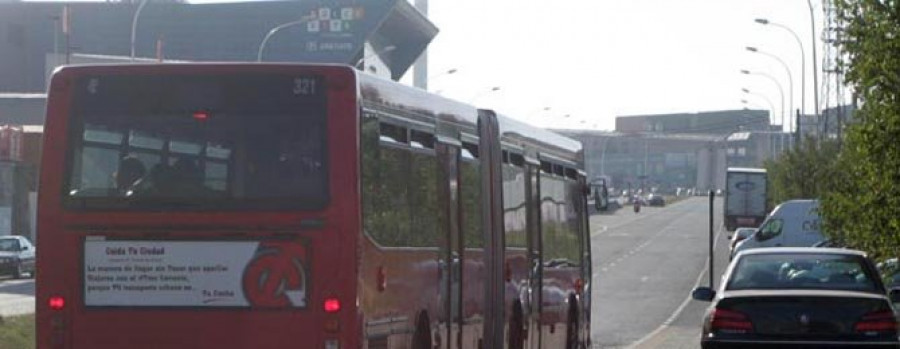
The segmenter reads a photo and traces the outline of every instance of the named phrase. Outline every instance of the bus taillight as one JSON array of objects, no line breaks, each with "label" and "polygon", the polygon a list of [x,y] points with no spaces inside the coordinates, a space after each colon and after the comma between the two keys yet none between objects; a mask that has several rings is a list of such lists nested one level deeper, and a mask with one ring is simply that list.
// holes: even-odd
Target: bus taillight
[{"label": "bus taillight", "polygon": [[64,298],[60,296],[53,296],[49,298],[49,305],[50,309],[55,310],[61,310],[64,308],[65,302]]},{"label": "bus taillight", "polygon": [[324,305],[323,307],[326,313],[335,313],[341,310],[341,305],[340,301],[336,298],[328,298],[324,301]]},{"label": "bus taillight", "polygon": [[195,111],[192,115],[195,120],[200,121],[206,121],[209,117],[209,113],[206,111],[201,111]]}]

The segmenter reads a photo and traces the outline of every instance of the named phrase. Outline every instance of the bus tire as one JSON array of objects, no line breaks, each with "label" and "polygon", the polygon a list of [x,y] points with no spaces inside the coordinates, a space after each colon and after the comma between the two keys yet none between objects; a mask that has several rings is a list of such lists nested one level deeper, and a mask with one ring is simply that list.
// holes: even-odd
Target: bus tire
[{"label": "bus tire", "polygon": [[568,318],[566,330],[566,349],[577,349],[581,347],[578,340],[579,325],[578,316],[578,308],[575,296],[570,296],[569,303]]},{"label": "bus tire", "polygon": [[508,349],[523,349],[524,347],[525,333],[523,325],[524,319],[521,303],[516,301],[513,307],[508,326]]},{"label": "bus tire", "polygon": [[416,349],[432,349],[432,338],[430,328],[430,321],[425,311],[421,311],[417,317],[416,326],[412,340],[411,348]]}]

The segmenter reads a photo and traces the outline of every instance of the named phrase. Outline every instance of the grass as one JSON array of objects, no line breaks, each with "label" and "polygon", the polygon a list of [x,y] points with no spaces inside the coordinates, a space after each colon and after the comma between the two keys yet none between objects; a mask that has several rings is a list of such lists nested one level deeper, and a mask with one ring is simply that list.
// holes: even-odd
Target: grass
[{"label": "grass", "polygon": [[0,322],[0,349],[26,349],[35,347],[35,323],[34,314],[26,315],[2,318]]}]

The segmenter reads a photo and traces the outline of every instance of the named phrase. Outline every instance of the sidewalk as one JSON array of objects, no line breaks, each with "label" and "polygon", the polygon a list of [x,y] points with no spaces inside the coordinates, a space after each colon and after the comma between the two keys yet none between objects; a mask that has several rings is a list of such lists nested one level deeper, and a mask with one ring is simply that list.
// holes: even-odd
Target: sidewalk
[{"label": "sidewalk", "polygon": [[34,284],[34,280],[0,280],[0,317],[5,317],[28,314],[34,313],[35,309]]}]

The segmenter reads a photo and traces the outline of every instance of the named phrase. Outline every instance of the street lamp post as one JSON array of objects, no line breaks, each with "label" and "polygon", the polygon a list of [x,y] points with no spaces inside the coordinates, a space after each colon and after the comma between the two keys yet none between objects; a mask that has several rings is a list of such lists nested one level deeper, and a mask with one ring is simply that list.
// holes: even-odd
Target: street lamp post
[{"label": "street lamp post", "polygon": [[[746,99],[740,99],[741,103],[744,105],[744,109],[747,110],[751,107],[750,104],[751,102]],[[768,100],[765,102],[769,103],[768,111],[769,110],[773,110],[773,105]],[[757,104],[756,105],[756,106],[761,107],[765,109],[765,106],[764,106]]]},{"label": "street lamp post", "polygon": [[543,112],[547,112],[551,110],[553,108],[549,106],[545,106],[538,109],[536,109],[528,113],[527,116],[530,117],[539,113]]},{"label": "street lamp post", "polygon": [[[559,123],[560,124],[555,127],[561,128],[565,128],[565,124],[566,124],[565,120],[569,119],[571,116],[571,114],[566,114],[562,115],[558,115],[554,116],[555,115],[550,115],[551,117],[552,118],[548,119],[551,123],[555,121],[554,119],[558,118]],[[552,125],[547,127],[551,127],[554,125],[550,124]],[[546,110],[549,110],[549,106],[548,109]]]},{"label": "street lamp post", "polygon": [[811,31],[811,38],[813,70],[813,75],[814,109],[816,114],[816,118],[818,118],[820,113],[819,107],[818,94],[818,85],[817,74],[818,76],[816,57],[816,40],[815,19],[813,7],[811,0],[807,0],[807,4],[809,8],[810,13]]},{"label": "street lamp post", "polygon": [[269,39],[277,32],[285,28],[306,23],[315,18],[316,17],[311,16],[307,16],[297,20],[281,24],[275,27],[269,31],[259,45],[257,57],[257,62],[262,62],[262,56],[266,45]]},{"label": "street lamp post", "polygon": [[748,70],[741,70],[741,74],[752,75],[757,75],[762,76],[767,78],[775,84],[779,91],[781,99],[781,121],[783,125],[785,118],[784,102],[784,98],[783,89],[780,83],[772,76],[765,73],[759,72],[752,72]]},{"label": "street lamp post", "polygon": [[[451,68],[441,73],[434,75],[428,77],[427,79],[428,85],[430,85],[432,81],[436,79],[447,75],[451,75],[457,73],[459,69],[453,68]],[[440,95],[443,90],[444,89],[439,89],[434,91],[434,93]]]},{"label": "street lamp post", "polygon": [[[788,66],[782,59],[775,55],[767,52],[758,50],[756,47],[747,47],[746,49],[751,52],[763,54],[776,60],[780,63],[785,70],[787,74],[789,85],[789,114],[793,114],[793,88],[792,75],[790,70]],[[789,127],[789,131],[791,131]]]},{"label": "street lamp post", "polygon": [[469,103],[474,103],[479,98],[489,93],[495,92],[500,90],[502,88],[499,86],[496,86],[492,87],[488,90],[482,92],[475,95],[471,98]]},{"label": "street lamp post", "polygon": [[448,75],[454,74],[459,70],[455,68],[451,68],[441,73],[431,76],[428,77],[429,80]]},{"label": "street lamp post", "polygon": [[[774,112],[774,107],[772,103],[764,96],[760,96],[760,98],[764,100],[768,105],[768,109],[770,113],[770,115],[775,113]],[[744,106],[744,110],[749,110],[750,104],[749,106],[750,102],[747,100],[742,98],[741,102]],[[761,106],[764,108],[765,110],[765,106]],[[761,105],[756,104],[760,107]]]},{"label": "street lamp post", "polygon": [[[769,21],[769,20],[760,18],[755,20],[757,23],[765,25],[771,25],[785,30],[791,34],[795,39],[797,41],[801,56],[801,114],[805,115],[805,69],[805,52],[803,46],[802,41],[797,34],[793,30],[786,26],[778,23]],[[791,112],[793,115],[793,108]]]},{"label": "street lamp post", "polygon": [[751,95],[758,97],[767,102],[770,108],[770,114],[774,114],[774,105],[769,98],[764,95],[756,93],[753,92],[746,88],[742,88],[742,92],[746,94]]},{"label": "street lamp post", "polygon": [[130,56],[131,62],[135,62],[136,52],[135,48],[136,44],[136,31],[137,27],[138,19],[145,5],[147,4],[148,0],[142,0],[139,4],[133,16],[132,21],[130,44],[131,48]]},{"label": "street lamp post", "polygon": [[360,69],[360,65],[364,63],[367,59],[377,56],[381,54],[391,52],[395,50],[397,46],[391,45],[385,47],[381,50],[374,52],[366,56],[359,59],[353,66]]}]

